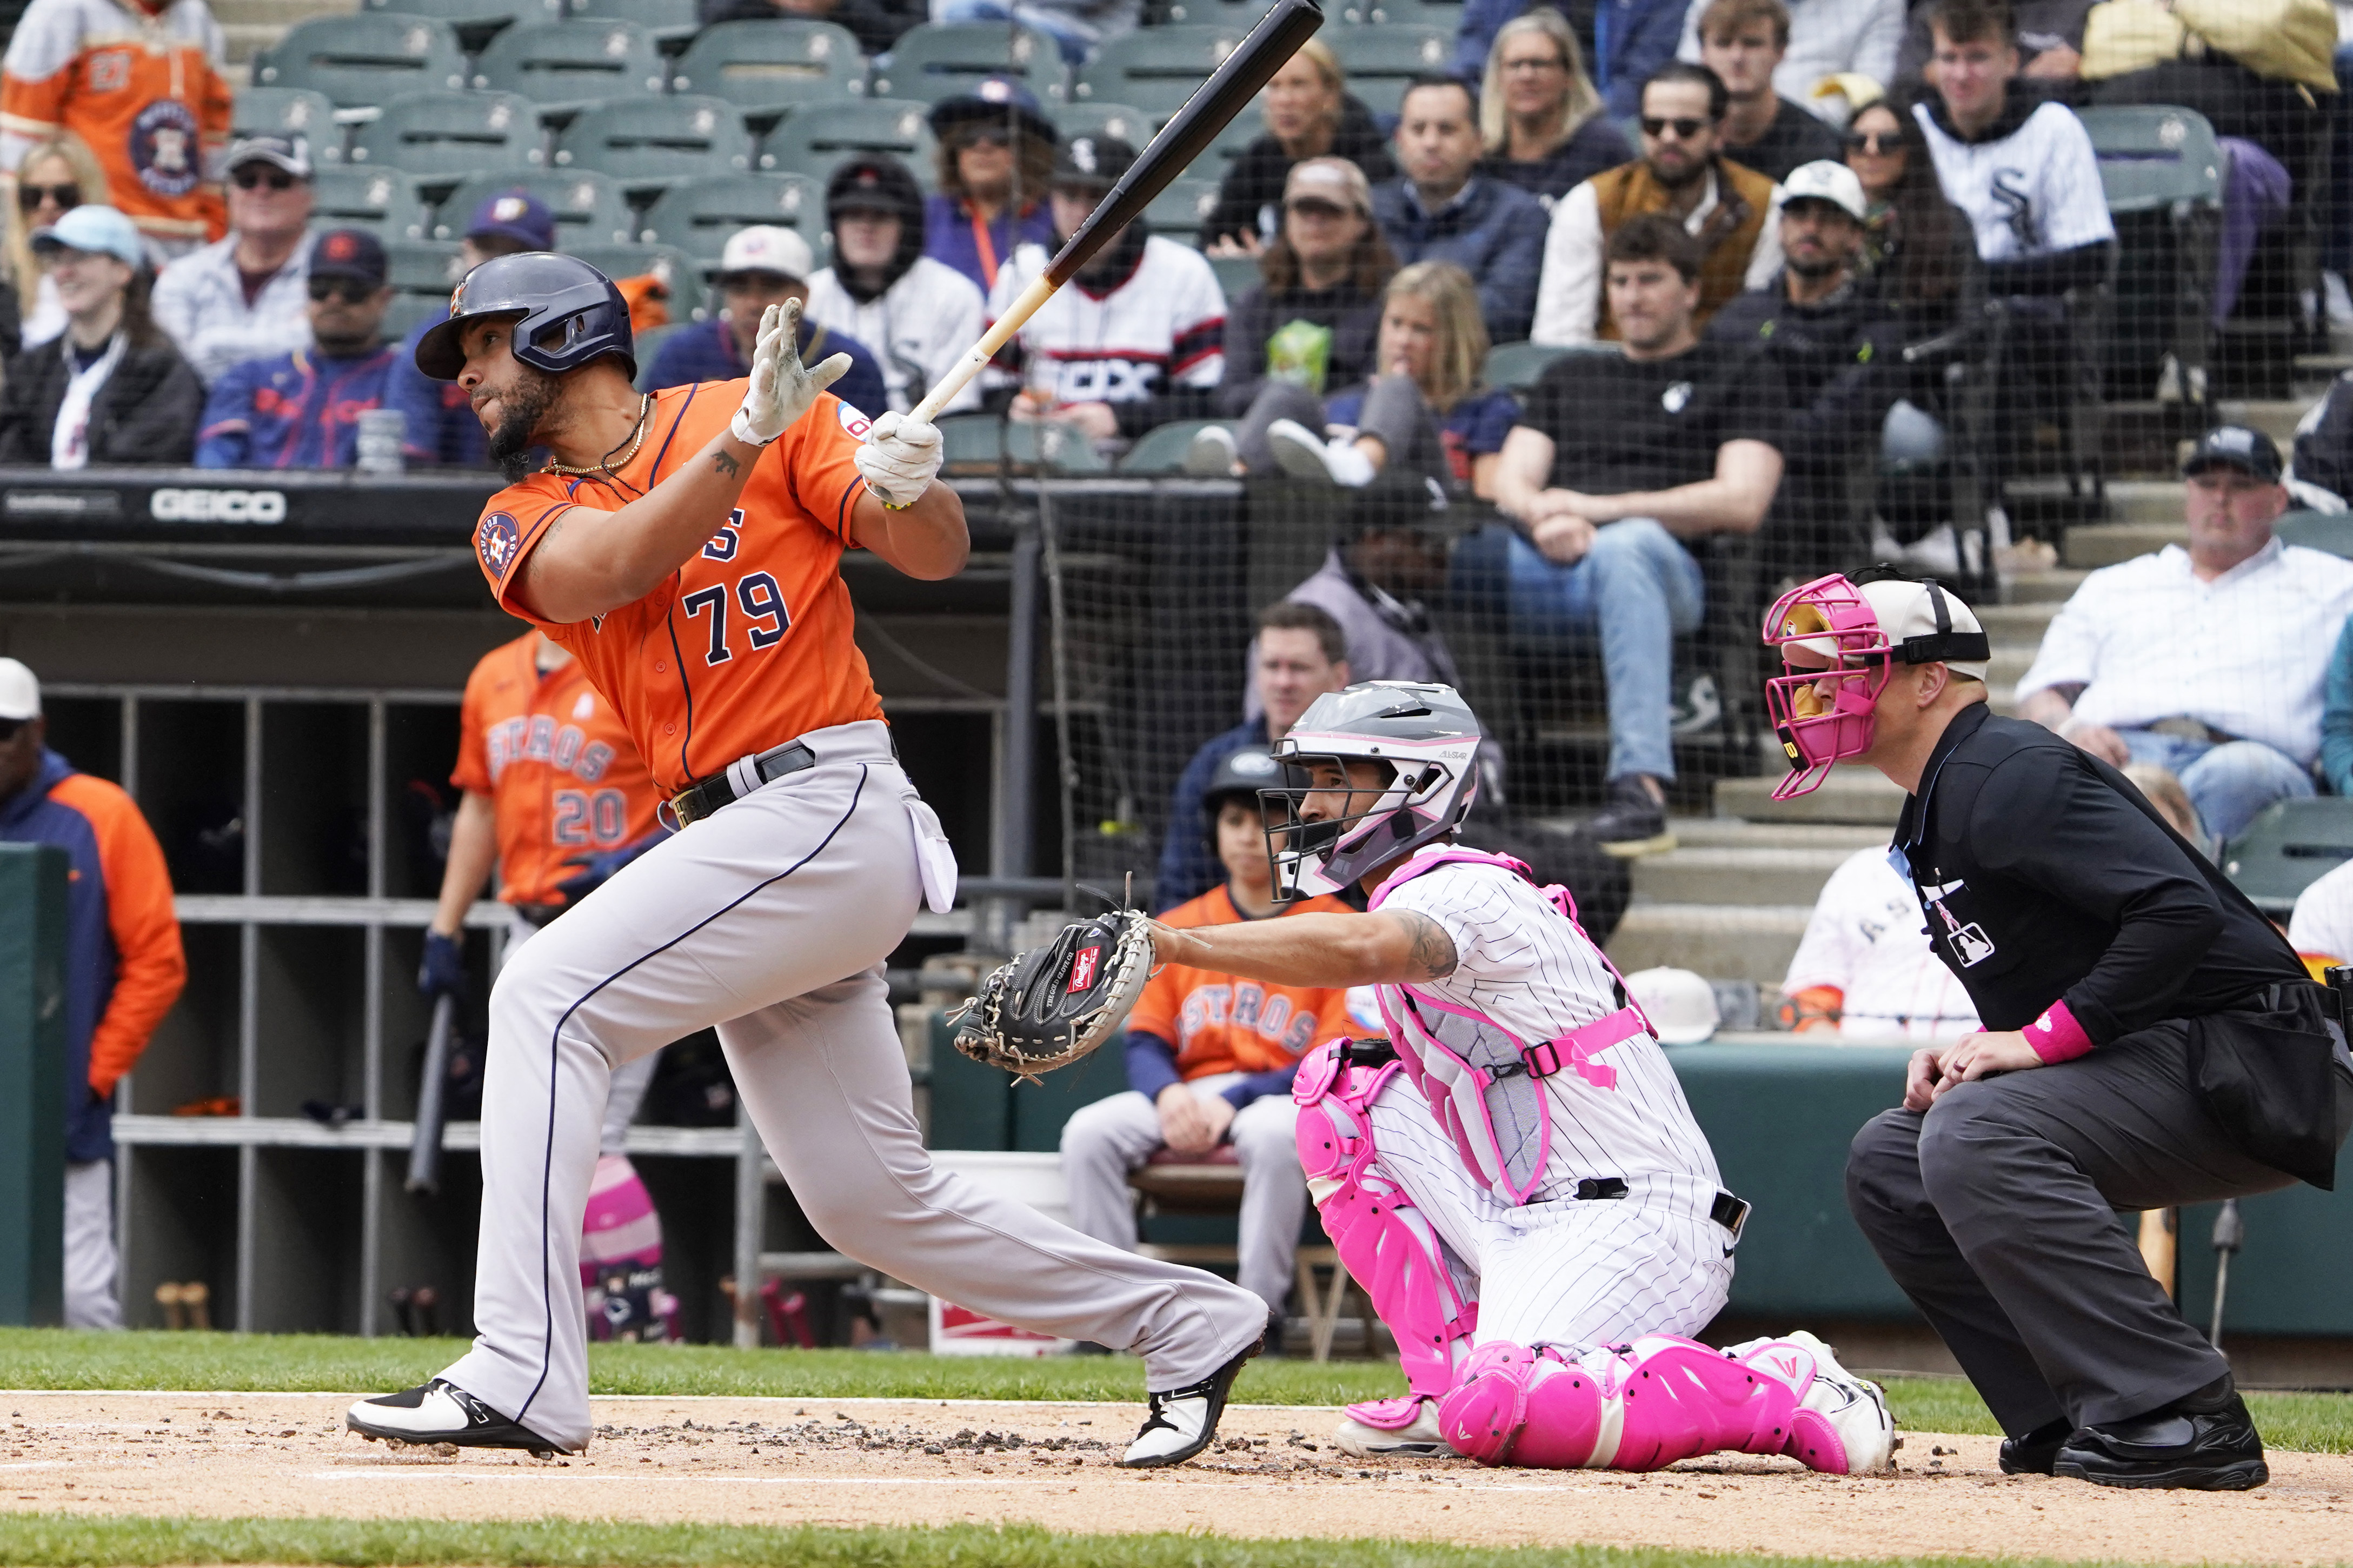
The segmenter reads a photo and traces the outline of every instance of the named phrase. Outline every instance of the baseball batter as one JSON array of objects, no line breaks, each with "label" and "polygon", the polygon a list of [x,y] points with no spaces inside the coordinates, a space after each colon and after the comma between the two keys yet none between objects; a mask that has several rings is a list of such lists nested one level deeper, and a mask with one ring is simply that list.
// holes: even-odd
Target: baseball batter
[{"label": "baseball batter", "polygon": [[[580,1451],[591,1436],[577,1244],[611,1073],[686,1032],[716,1025],[745,1109],[817,1231],[860,1262],[993,1317],[1043,1332],[1133,1349],[1145,1358],[1152,1412],[1124,1463],[1175,1464],[1206,1447],[1235,1373],[1260,1344],[1268,1315],[1258,1297],[1205,1273],[1120,1252],[933,1167],[922,1144],[881,968],[923,901],[950,908],[955,862],[935,818],[900,768],[852,626],[840,552],[862,547],[906,574],[937,580],[960,571],[969,549],[960,501],[938,483],[940,433],[890,413],[874,424],[823,391],[848,362],[799,364],[797,304],[765,312],[748,381],[691,384],[640,397],[625,302],[609,279],[575,258],[533,252],[488,261],[469,274],[416,353],[421,371],[462,385],[513,483],[488,502],[474,543],[494,595],[576,656],[596,690],[617,710],[684,827],[618,872],[515,956],[493,989],[482,1116],[483,1207],[472,1350],[427,1384],[352,1406],[353,1430],[407,1442]],[[537,447],[550,460],[525,478],[521,459]]]},{"label": "baseball batter", "polygon": [[1817,1469],[1847,1474],[1886,1466],[1893,1427],[1879,1389],[1843,1372],[1822,1342],[1804,1333],[1716,1351],[1691,1340],[1724,1306],[1746,1205],[1722,1190],[1714,1156],[1642,1013],[1578,924],[1566,889],[1538,888],[1522,863],[1450,843],[1474,795],[1480,724],[1450,687],[1369,681],[1319,698],[1276,748],[1296,787],[1265,790],[1277,889],[1286,896],[1338,892],[1354,881],[1370,897],[1366,913],[1300,914],[1278,921],[1154,931],[1155,957],[1290,985],[1374,985],[1388,1040],[1332,1043],[1311,1052],[1294,1083],[1299,1148],[1327,1234],[1398,1342],[1410,1388],[1406,1398],[1352,1407],[1337,1438],[1350,1454],[1458,1452],[1491,1464],[1649,1469],[1715,1449],[1790,1456]]}]

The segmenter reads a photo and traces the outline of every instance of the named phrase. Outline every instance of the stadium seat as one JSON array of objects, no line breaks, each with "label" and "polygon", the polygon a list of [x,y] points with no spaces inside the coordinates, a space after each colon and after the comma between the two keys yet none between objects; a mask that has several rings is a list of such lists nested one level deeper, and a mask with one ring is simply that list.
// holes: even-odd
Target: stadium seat
[{"label": "stadium seat", "polygon": [[860,153],[887,153],[901,159],[927,184],[935,162],[936,142],[929,128],[926,105],[905,100],[866,100],[830,105],[823,110],[795,114],[769,134],[763,145],[757,164],[763,172],[805,175],[822,185],[837,164]]},{"label": "stadium seat", "polygon": [[2221,854],[2221,869],[2265,915],[2284,921],[2304,888],[2353,857],[2353,798],[2320,797],[2279,801],[2265,808]]},{"label": "stadium seat", "polygon": [[1047,36],[1029,27],[997,23],[918,26],[901,37],[892,47],[888,69],[877,66],[871,89],[877,95],[934,103],[968,91],[974,84],[993,74],[1019,77],[1042,104],[1051,105],[1066,98],[1066,72],[1058,45]]},{"label": "stadium seat", "polygon": [[1275,0],[1171,0],[1166,8],[1166,20],[1169,25],[1213,26],[1248,32],[1272,5]]},{"label": "stadium seat", "polygon": [[662,93],[668,74],[651,35],[633,21],[571,17],[563,20],[521,24],[498,35],[477,58],[471,79],[474,88],[514,92],[545,104],[591,102]]},{"label": "stadium seat", "polygon": [[1006,457],[1018,470],[1033,471],[1041,468],[1070,474],[1107,472],[1107,466],[1086,434],[1075,425],[1055,420],[1029,423],[1002,421],[993,413],[944,416],[936,422],[942,437],[944,472],[965,476],[995,476]]},{"label": "stadium seat", "polygon": [[1445,0],[1346,0],[1335,12],[1334,19],[1351,26],[1410,26],[1434,27],[1447,34],[1451,39],[1461,25],[1464,6],[1457,0],[1451,4]]},{"label": "stadium seat", "polygon": [[356,226],[368,228],[385,241],[427,239],[427,212],[411,175],[394,168],[362,169],[346,164],[326,164],[313,171],[313,227]]},{"label": "stadium seat", "polygon": [[347,160],[354,165],[386,165],[422,178],[534,167],[543,163],[543,132],[535,104],[513,93],[436,91],[409,94],[386,101],[378,118],[358,128]]},{"label": "stadium seat", "polygon": [[[2222,153],[2210,121],[2194,110],[2163,104],[2086,108],[2080,117],[2094,148],[2110,213],[2116,221],[2120,244],[2116,291],[2127,307],[2117,313],[2119,355],[2172,353],[2181,385],[2211,385],[2206,372],[2213,353],[2212,298],[2222,220]],[[2214,409],[2201,409],[2201,425],[2213,423]],[[2171,331],[2161,328],[2167,304],[2170,304]]]},{"label": "stadium seat", "polygon": [[446,300],[462,277],[459,247],[456,243],[426,240],[387,240],[388,281],[400,291],[438,297]]},{"label": "stadium seat", "polygon": [[1432,26],[1393,25],[1333,28],[1324,37],[1346,75],[1348,90],[1377,115],[1398,113],[1407,86],[1416,75],[1445,70],[1453,55],[1453,36]]},{"label": "stadium seat", "polygon": [[826,226],[822,187],[804,176],[745,174],[681,181],[665,190],[645,213],[639,233],[641,240],[672,246],[696,258],[716,260],[728,237],[743,227],[764,224],[794,228],[818,248]]},{"label": "stadium seat", "polygon": [[1154,233],[1197,247],[1200,227],[1217,204],[1219,184],[1212,180],[1181,177],[1174,180],[1147,205],[1145,216]]},{"label": "stadium seat", "polygon": [[752,139],[735,105],[705,95],[674,97],[626,100],[592,106],[565,129],[554,155],[555,166],[599,170],[633,187],[751,168]]},{"label": "stadium seat", "polygon": [[408,333],[422,321],[445,319],[448,310],[447,293],[438,295],[420,292],[405,292],[396,295],[384,317],[381,331],[386,340],[396,344],[405,341]]},{"label": "stadium seat", "polygon": [[1115,465],[1121,473],[1146,476],[1175,475],[1182,472],[1184,461],[1193,438],[1199,430],[1214,426],[1231,429],[1231,421],[1191,420],[1161,425],[1145,433]]},{"label": "stadium seat", "polygon": [[575,17],[632,20],[644,26],[661,43],[675,42],[681,47],[701,29],[695,0],[571,0],[569,15]]},{"label": "stadium seat", "polygon": [[1130,104],[1163,121],[1176,110],[1240,42],[1248,28],[1219,26],[1176,26],[1141,30],[1107,41],[1082,74],[1073,90],[1076,99]]},{"label": "stadium seat", "polygon": [[1048,113],[1061,137],[1092,134],[1114,136],[1139,149],[1147,143],[1157,128],[1158,121],[1139,109],[1124,104],[1092,101],[1049,105]]},{"label": "stadium seat", "polygon": [[567,250],[616,280],[651,273],[660,279],[670,291],[669,312],[673,322],[700,319],[705,309],[706,289],[702,267],[678,247],[649,244],[629,245],[583,245]]},{"label": "stadium seat", "polygon": [[555,219],[558,248],[570,251],[583,245],[629,243],[637,234],[636,219],[618,184],[601,172],[583,169],[564,171],[534,170],[518,173],[486,172],[464,179],[442,200],[431,237],[438,240],[459,240],[475,210],[487,198],[518,189],[527,191],[547,204]]},{"label": "stadium seat", "polygon": [[837,24],[797,19],[789,22],[744,21],[720,23],[702,30],[675,65],[670,87],[674,93],[694,93],[719,98],[745,109],[770,110],[864,94],[867,67],[854,36]]},{"label": "stadium seat", "polygon": [[1221,289],[1229,304],[1241,295],[1262,286],[1264,279],[1257,258],[1251,257],[1210,258]]},{"label": "stadium seat", "polygon": [[2320,550],[2343,558],[2353,559],[2353,513],[2326,513],[2300,509],[2287,512],[2274,521],[2274,533],[2286,543]]},{"label": "stadium seat", "polygon": [[237,89],[234,102],[231,132],[233,139],[258,134],[301,135],[310,137],[315,158],[332,162],[340,156],[343,132],[333,120],[333,105],[322,93],[301,88],[248,87]]},{"label": "stadium seat", "polygon": [[354,16],[315,16],[293,25],[273,48],[254,57],[250,76],[255,86],[305,89],[322,94],[338,107],[373,106],[406,92],[462,89],[466,84],[464,62],[454,30],[447,24],[426,17],[383,12]]},{"label": "stadium seat", "polygon": [[448,24],[459,36],[461,46],[470,53],[479,51],[500,31],[518,22],[557,19],[565,15],[565,0],[361,0],[363,12],[389,12],[423,16]]},{"label": "stadium seat", "polygon": [[675,318],[670,323],[634,334],[632,349],[639,368],[636,385],[640,392],[653,390],[650,384],[652,369],[661,345],[665,340],[696,323]]}]

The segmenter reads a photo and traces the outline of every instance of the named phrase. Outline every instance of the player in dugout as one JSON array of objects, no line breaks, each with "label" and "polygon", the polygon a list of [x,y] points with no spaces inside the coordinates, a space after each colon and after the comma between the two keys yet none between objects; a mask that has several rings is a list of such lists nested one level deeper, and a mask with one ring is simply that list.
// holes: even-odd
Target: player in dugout
[{"label": "player in dugout", "polygon": [[[461,932],[466,913],[497,867],[500,898],[512,911],[506,957],[669,833],[655,818],[660,796],[622,720],[595,689],[572,654],[536,630],[485,654],[468,679],[461,711],[459,754],[450,783],[461,791],[436,913],[425,937],[417,984],[427,998],[463,996],[468,987]],[[591,1338],[642,1341],[672,1338],[677,1300],[663,1289],[661,1226],[650,1195],[627,1156],[627,1131],[645,1097],[659,1058],[657,1052],[613,1069],[583,1235],[580,1268]]]}]

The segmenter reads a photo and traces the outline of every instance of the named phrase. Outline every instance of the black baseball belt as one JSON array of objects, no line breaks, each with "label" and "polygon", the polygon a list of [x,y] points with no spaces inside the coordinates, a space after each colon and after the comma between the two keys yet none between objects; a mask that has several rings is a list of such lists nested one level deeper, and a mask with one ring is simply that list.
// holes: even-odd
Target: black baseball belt
[{"label": "black baseball belt", "polygon": [[670,803],[682,826],[706,817],[768,783],[816,766],[818,759],[806,743],[797,740],[742,761],[695,783],[675,795]]},{"label": "black baseball belt", "polygon": [[[1708,1211],[1710,1219],[1728,1231],[1736,1245],[1752,1208],[1750,1204],[1726,1192],[1719,1191],[1715,1194]],[[1579,1201],[1623,1200],[1630,1195],[1629,1184],[1621,1176],[1583,1178],[1578,1182],[1573,1194]]]}]

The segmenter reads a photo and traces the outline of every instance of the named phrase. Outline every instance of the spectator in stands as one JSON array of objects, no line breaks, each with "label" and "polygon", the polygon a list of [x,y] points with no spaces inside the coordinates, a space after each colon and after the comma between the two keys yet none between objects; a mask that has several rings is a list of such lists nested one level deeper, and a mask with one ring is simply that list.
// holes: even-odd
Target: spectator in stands
[{"label": "spectator in stands", "polygon": [[1866,199],[1865,229],[1858,268],[1878,294],[1905,317],[1909,337],[1920,340],[1952,328],[1964,294],[1979,279],[1974,237],[1968,220],[1946,197],[1919,122],[1883,99],[1857,110],[1846,132],[1846,163],[1859,179]]},{"label": "spectator in stands", "polygon": [[[1231,435],[1213,426],[1197,435],[1196,447],[1211,447],[1243,471],[1281,468],[1297,478],[1360,489],[1391,469],[1440,487],[1490,495],[1499,454],[1520,412],[1511,394],[1483,386],[1480,376],[1489,345],[1470,275],[1448,262],[1419,262],[1401,269],[1386,290],[1377,351],[1377,374],[1320,403],[1303,385],[1271,379]],[[1197,472],[1219,472],[1215,461],[1187,458]]]},{"label": "spectator in stands", "polygon": [[1074,69],[1085,64],[1102,44],[1134,30],[1142,18],[1142,0],[934,0],[934,18],[942,24],[1014,21],[1044,33],[1057,41],[1065,63]]},{"label": "spectator in stands", "polygon": [[1673,779],[1669,690],[1674,637],[1698,626],[1704,592],[1702,569],[1683,542],[1719,532],[1751,533],[1762,523],[1781,474],[1780,427],[1788,401],[1772,362],[1700,337],[1695,324],[1704,268],[1700,243],[1665,214],[1644,214],[1621,223],[1609,237],[1606,283],[1624,355],[1570,354],[1551,363],[1528,396],[1526,412],[1505,443],[1495,482],[1495,501],[1514,531],[1486,530],[1458,550],[1457,576],[1473,593],[1500,598],[1515,640],[1599,635],[1607,685],[1610,737],[1608,804],[1589,829],[1607,850],[1624,857],[1672,847],[1664,819],[1664,784]]},{"label": "spectator in stands", "polygon": [[2111,763],[2148,761],[2172,769],[2212,837],[2227,842],[2272,801],[2313,795],[2312,767],[2319,752],[2327,653],[2353,607],[2353,563],[2275,540],[2272,525],[2287,505],[2277,448],[2261,431],[2225,425],[2200,439],[2184,467],[2188,543],[2092,573],[2053,620],[2031,668],[2018,684],[2018,711]]},{"label": "spectator in stands", "polygon": [[[923,195],[911,171],[889,153],[862,154],[838,167],[828,184],[827,217],[834,240],[836,265],[818,270],[809,282],[807,314],[817,326],[866,343],[881,360],[890,408],[906,414],[967,353],[981,335],[985,300],[968,278],[923,254]],[[980,388],[969,381],[945,406],[944,413],[965,412],[979,406]]]},{"label": "spectator in stands", "polygon": [[1789,46],[1791,12],[1778,0],[1710,0],[1697,23],[1701,61],[1725,83],[1727,103],[1719,132],[1722,156],[1780,183],[1799,164],[1840,158],[1842,150],[1838,133],[1800,104],[1777,92],[1776,72]]},{"label": "spectator in stands", "polygon": [[312,347],[239,364],[213,383],[198,433],[195,467],[212,468],[346,468],[356,462],[359,415],[382,405],[398,350],[382,339],[383,319],[394,298],[385,248],[372,232],[336,228],[319,237],[310,260],[309,283]]},{"label": "spectator in stands", "polygon": [[1859,462],[1867,465],[1891,405],[1905,389],[1901,327],[1887,305],[1856,282],[1865,210],[1861,183],[1843,163],[1823,160],[1803,165],[1789,174],[1778,221],[1785,269],[1772,283],[1736,298],[1710,321],[1706,334],[1770,359],[1779,371],[1789,405],[1780,443],[1786,468],[1767,533],[1772,539],[1767,574],[1804,581],[1861,563],[1868,544],[1862,516],[1850,500],[1850,476]]},{"label": "spectator in stands", "polygon": [[1207,254],[1220,257],[1260,254],[1275,240],[1290,171],[1302,161],[1332,156],[1356,164],[1368,183],[1392,179],[1397,172],[1377,123],[1364,104],[1346,92],[1345,76],[1328,44],[1312,37],[1270,79],[1262,96],[1265,132],[1249,143],[1229,166],[1221,182],[1217,204],[1202,226],[1201,237]]},{"label": "spectator in stands", "polygon": [[1284,186],[1282,230],[1258,258],[1263,284],[1230,302],[1223,336],[1224,370],[1215,405],[1221,416],[1242,415],[1270,381],[1293,382],[1313,394],[1361,381],[1373,366],[1383,291],[1398,268],[1372,215],[1370,187],[1362,170],[1345,158],[1308,158],[1293,166]]},{"label": "spectator in stands", "polygon": [[[747,377],[759,321],[766,307],[795,299],[807,300],[816,267],[807,241],[791,228],[755,225],[731,235],[712,276],[723,304],[716,320],[672,333],[662,342],[643,381],[649,391],[708,381],[725,381]],[[828,390],[860,411],[878,413],[890,405],[883,371],[867,345],[845,333],[828,330],[805,314],[797,343],[805,363],[814,364],[836,353],[848,353],[852,364]]]},{"label": "spectator in stands", "polygon": [[308,139],[269,135],[240,140],[227,157],[229,234],[167,266],[154,289],[154,317],[206,384],[245,360],[273,356],[308,344],[307,267],[313,195]]},{"label": "spectator in stands", "polygon": [[37,228],[54,225],[64,213],[81,204],[111,205],[102,171],[78,137],[62,132],[31,146],[17,164],[6,244],[7,296],[13,307],[2,327],[13,322],[13,331],[0,331],[0,359],[12,360],[24,350],[49,342],[63,331],[66,318],[54,285],[32,252],[31,235]]},{"label": "spectator in stands", "polygon": [[1266,607],[1259,616],[1250,685],[1259,703],[1260,714],[1204,742],[1183,770],[1173,791],[1153,895],[1155,912],[1166,910],[1209,890],[1220,882],[1219,864],[1192,826],[1201,820],[1204,795],[1226,759],[1247,748],[1266,748],[1289,731],[1317,696],[1344,689],[1353,679],[1347,660],[1345,633],[1329,613],[1315,605],[1285,601]]},{"label": "spectator in stands", "polygon": [[924,254],[967,276],[986,296],[1004,262],[1021,243],[1051,244],[1055,234],[1047,194],[1050,187],[1059,136],[1029,89],[1016,77],[994,76],[980,81],[971,93],[944,100],[931,110],[930,124],[938,143],[935,189],[925,204]]},{"label": "spectator in stands", "polygon": [[[1060,1153],[1073,1228],[1107,1243],[1133,1250],[1139,1238],[1128,1174],[1165,1150],[1180,1159],[1212,1160],[1229,1146],[1243,1174],[1237,1247],[1240,1282],[1264,1300],[1279,1329],[1293,1279],[1294,1253],[1309,1195],[1296,1147],[1291,1084],[1303,1051],[1349,1029],[1345,990],[1267,984],[1174,963],[1154,972],[1124,1027],[1128,1090],[1076,1110],[1061,1131]],[[1279,783],[1283,770],[1266,751],[1252,746],[1227,755],[1203,792],[1198,815],[1168,828],[1206,841],[1224,872],[1223,883],[1166,911],[1162,920],[1180,929],[1308,913],[1348,913],[1352,906],[1331,894],[1276,904],[1258,789]]]},{"label": "spectator in stands", "polygon": [[[1017,335],[1000,363],[1022,378],[1010,401],[1010,417],[1025,421],[1051,417],[1074,425],[1097,442],[1133,440],[1159,424],[1207,416],[1223,372],[1224,299],[1212,268],[1198,250],[1152,234],[1141,216],[1107,239],[1095,258],[1037,311]],[[1057,247],[1068,239],[1133,163],[1135,151],[1115,137],[1082,134],[1062,143],[1050,197]],[[994,321],[1044,271],[1051,254],[1042,245],[1023,245],[999,276],[988,301]]]},{"label": "spectator in stands", "polygon": [[1476,168],[1480,174],[1517,186],[1536,197],[1548,211],[1570,190],[1591,175],[1631,159],[1632,153],[1585,69],[1576,33],[1559,13],[1547,7],[1514,18],[1500,29],[1485,66],[1479,107],[1484,154]]},{"label": "spectator in stands", "polygon": [[2325,980],[2325,969],[2353,963],[2353,860],[2337,865],[2309,884],[2296,899],[2287,926],[2287,937],[2316,979]]},{"label": "spectator in stands", "polygon": [[2325,788],[2332,795],[2353,797],[2353,621],[2348,621],[2336,635],[2324,684],[2318,773]]},{"label": "spectator in stands", "polygon": [[[1852,100],[1847,93],[1883,89],[1895,79],[1897,58],[1905,23],[1905,0],[1788,0],[1788,19],[1773,70],[1773,89],[1781,98],[1816,110],[1826,121],[1842,117]],[[1684,60],[1715,64],[1706,58],[1706,0],[1694,0],[1686,16],[1679,53]],[[1817,97],[1817,89],[1839,78],[1839,93]]]},{"label": "spectator in stands", "polygon": [[[1677,40],[1683,26],[1687,0],[1572,0],[1561,9],[1573,28],[1584,59],[1589,63],[1593,80],[1613,121],[1630,117],[1639,110],[1641,86],[1674,57]],[[1468,82],[1481,79],[1504,26],[1530,9],[1528,0],[1466,0],[1458,26],[1453,73]]]},{"label": "spectator in stands", "polygon": [[1902,1041],[1945,1046],[1981,1028],[1971,999],[1930,946],[1914,889],[1892,867],[1885,847],[1874,846],[1856,851],[1834,871],[1819,896],[1781,986],[1783,1019],[1797,1034],[1861,1041]]},{"label": "spectator in stands", "polygon": [[231,89],[222,72],[226,37],[203,0],[34,0],[16,24],[0,67],[0,174],[14,179],[31,147],[69,132],[97,157],[104,178],[89,183],[82,200],[111,204],[132,219],[160,260],[181,257],[223,234],[224,215],[217,162],[233,119]]},{"label": "spectator in stands", "polygon": [[[1443,636],[1434,625],[1423,600],[1443,596],[1447,585],[1454,510],[1416,474],[1384,474],[1351,497],[1338,536],[1319,569],[1289,592],[1286,602],[1314,605],[1327,612],[1344,631],[1346,664],[1353,680],[1433,681],[1460,688],[1460,674]],[[1246,695],[1245,718],[1256,718],[1264,710],[1254,684]]]},{"label": "spectator in stands", "polygon": [[153,830],[122,788],[76,770],[68,759],[48,748],[38,681],[29,668],[12,658],[0,658],[0,842],[56,846],[71,860],[66,893],[65,1084],[64,1309],[67,1327],[120,1329],[112,1187],[111,1108],[116,1084],[134,1065],[185,984],[186,970],[165,859]]},{"label": "spectator in stands", "polygon": [[885,0],[697,0],[697,20],[706,26],[726,21],[774,19],[827,21],[843,26],[856,37],[861,53],[870,57],[888,52],[900,36],[925,19],[923,9],[892,5]]},{"label": "spectator in stands", "polygon": [[[404,416],[403,449],[405,461],[411,466],[480,467],[485,463],[486,438],[465,389],[455,382],[434,382],[415,367],[415,353],[423,335],[441,319],[431,316],[414,324],[396,356],[385,403]],[[460,276],[493,257],[555,248],[555,221],[552,210],[536,195],[519,188],[490,195],[479,203],[459,242]]]},{"label": "spectator in stands", "polygon": [[2299,422],[2293,443],[2291,469],[2287,481],[2296,505],[2336,514],[2353,508],[2353,372],[2339,376]]},{"label": "spectator in stands", "polygon": [[[2039,82],[2067,84],[2078,80],[2083,61],[2082,48],[2088,13],[2096,0],[2023,0],[2012,7],[2022,77]],[[1933,77],[1935,44],[1928,5],[1913,7],[1893,78],[1880,77],[1882,82],[1929,82]]]},{"label": "spectator in stands", "polygon": [[1696,320],[1699,325],[1744,289],[1763,287],[1781,268],[1778,225],[1773,219],[1780,191],[1771,179],[1721,157],[1721,125],[1728,102],[1724,83],[1704,67],[1671,62],[1643,89],[1641,124],[1642,157],[1588,179],[1555,206],[1546,242],[1531,341],[1565,346],[1620,336],[1603,285],[1605,247],[1621,225],[1638,216],[1663,213],[1681,223],[1699,246],[1704,263]]},{"label": "spectator in stands", "polygon": [[1478,285],[1482,316],[1493,342],[1514,342],[1525,337],[1535,304],[1535,281],[1543,252],[1546,217],[1542,205],[1517,186],[1473,173],[1482,153],[1476,99],[1471,87],[1449,76],[1417,77],[1404,96],[1395,140],[1401,177],[1374,187],[1375,215],[1399,262],[1450,261],[1463,268]]},{"label": "spectator in stands", "polygon": [[11,363],[0,398],[0,464],[43,465],[60,469],[129,464],[187,464],[204,397],[203,384],[153,321],[148,303],[151,281],[142,238],[126,216],[111,207],[84,205],[34,233],[32,245],[55,282],[67,325],[59,336]]}]

